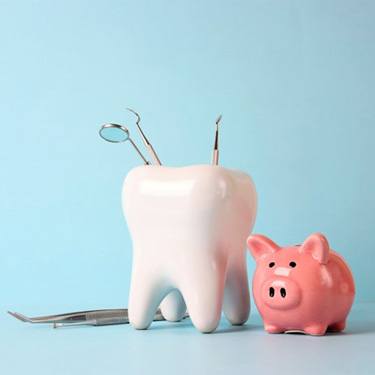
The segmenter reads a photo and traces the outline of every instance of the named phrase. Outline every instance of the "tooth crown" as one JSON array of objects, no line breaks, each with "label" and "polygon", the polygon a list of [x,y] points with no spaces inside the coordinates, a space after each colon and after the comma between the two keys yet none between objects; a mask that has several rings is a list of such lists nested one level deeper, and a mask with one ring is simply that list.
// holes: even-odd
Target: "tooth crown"
[{"label": "tooth crown", "polygon": [[181,319],[187,308],[193,324],[202,332],[209,332],[215,329],[220,319],[222,306],[229,321],[233,324],[242,324],[247,320],[250,308],[245,253],[246,238],[254,223],[256,212],[256,192],[251,178],[246,174],[216,166],[199,165],[179,168],[172,168],[160,166],[141,166],[130,171],[124,182],[122,198],[124,212],[133,242],[133,259],[132,276],[129,300],[129,319],[134,328],[145,329],[150,325],[154,314],[160,304],[164,316],[169,320],[176,321]]}]

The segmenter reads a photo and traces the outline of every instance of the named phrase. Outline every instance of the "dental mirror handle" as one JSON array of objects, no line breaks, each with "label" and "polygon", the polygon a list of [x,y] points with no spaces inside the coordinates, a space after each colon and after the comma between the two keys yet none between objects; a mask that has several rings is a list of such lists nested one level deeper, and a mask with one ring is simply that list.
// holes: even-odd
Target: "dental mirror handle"
[{"label": "dental mirror handle", "polygon": [[136,145],[131,138],[128,138],[129,142],[130,141],[132,145],[135,149],[144,162],[145,165],[149,165],[150,164],[145,158],[139,149]]}]

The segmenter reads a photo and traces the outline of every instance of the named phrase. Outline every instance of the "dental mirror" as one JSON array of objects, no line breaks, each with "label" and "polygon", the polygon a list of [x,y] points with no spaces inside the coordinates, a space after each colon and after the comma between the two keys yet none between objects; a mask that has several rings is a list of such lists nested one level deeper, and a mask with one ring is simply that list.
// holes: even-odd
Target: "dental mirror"
[{"label": "dental mirror", "polygon": [[105,140],[112,143],[118,143],[123,142],[129,139],[129,133],[128,129],[123,126],[116,124],[106,124],[101,127],[101,128],[99,132],[100,136]]},{"label": "dental mirror", "polygon": [[99,134],[101,138],[108,142],[115,143],[121,143],[127,141],[129,141],[135,149],[146,165],[150,164],[130,137],[129,130],[124,126],[118,124],[108,123],[103,125],[102,125],[99,131]]}]

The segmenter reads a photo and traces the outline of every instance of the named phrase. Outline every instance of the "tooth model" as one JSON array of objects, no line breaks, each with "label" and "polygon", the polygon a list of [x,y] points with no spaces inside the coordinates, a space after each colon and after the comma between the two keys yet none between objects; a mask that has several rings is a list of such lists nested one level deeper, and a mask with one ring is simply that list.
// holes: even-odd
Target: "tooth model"
[{"label": "tooth model", "polygon": [[250,307],[246,261],[246,239],[254,224],[256,213],[256,194],[254,184],[249,176],[241,172],[227,169],[217,166],[198,165],[179,168],[172,168],[161,166],[140,166],[130,171],[124,181],[122,199],[124,212],[133,242],[133,260],[130,292],[128,305],[130,323],[137,329],[147,329],[151,323],[159,304],[165,318],[170,321],[179,321],[187,311],[195,327],[202,332],[210,332],[216,329],[220,319],[222,308],[228,320],[235,325],[243,324],[248,318]]}]

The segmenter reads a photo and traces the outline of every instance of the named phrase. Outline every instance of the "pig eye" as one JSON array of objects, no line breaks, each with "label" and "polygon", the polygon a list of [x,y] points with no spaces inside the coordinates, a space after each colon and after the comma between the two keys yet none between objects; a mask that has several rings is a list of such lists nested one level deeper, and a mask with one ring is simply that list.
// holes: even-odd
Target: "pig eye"
[{"label": "pig eye", "polygon": [[275,266],[275,262],[270,262],[269,265],[270,269],[271,268]]},{"label": "pig eye", "polygon": [[293,261],[289,263],[289,266],[293,268],[296,267],[296,262]]}]

